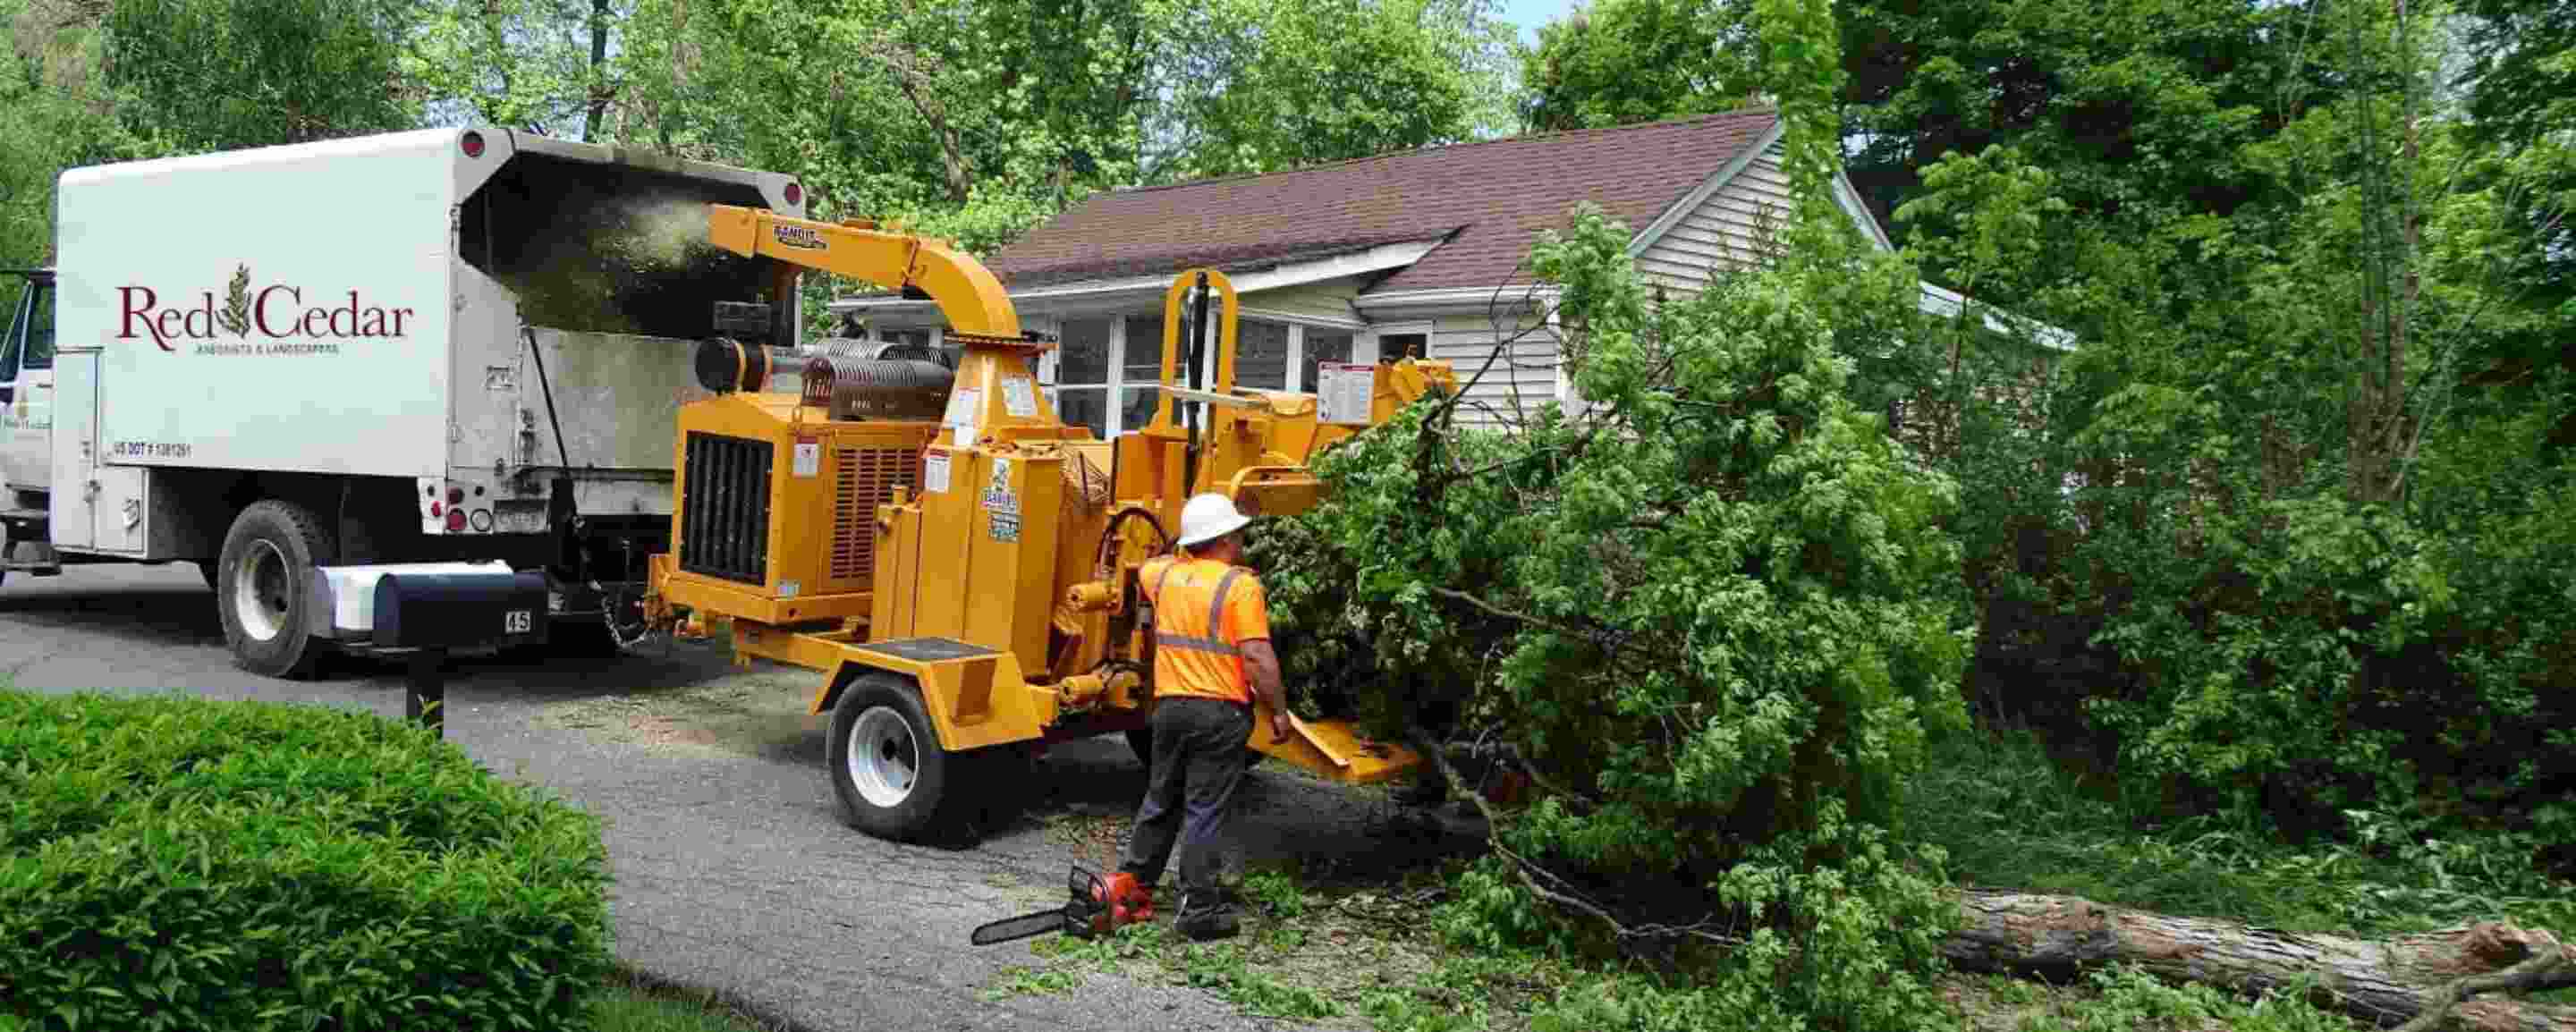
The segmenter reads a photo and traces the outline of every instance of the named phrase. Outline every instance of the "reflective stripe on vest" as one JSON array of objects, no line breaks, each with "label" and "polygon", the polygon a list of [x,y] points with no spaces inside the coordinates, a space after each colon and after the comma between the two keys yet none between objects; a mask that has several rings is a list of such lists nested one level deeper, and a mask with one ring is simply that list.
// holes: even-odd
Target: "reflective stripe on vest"
[{"label": "reflective stripe on vest", "polygon": [[[1224,608],[1231,586],[1244,571],[1237,567],[1229,569],[1219,581],[1210,602],[1206,624],[1209,636],[1197,636],[1174,633],[1163,626],[1164,619],[1157,617],[1155,644],[1158,649],[1166,646],[1232,656],[1241,654],[1238,648],[1215,637],[1221,625]],[[1175,561],[1165,566],[1157,581],[1155,596],[1159,612],[1167,612],[1169,608],[1160,605],[1166,591],[1170,574],[1180,563]]]}]

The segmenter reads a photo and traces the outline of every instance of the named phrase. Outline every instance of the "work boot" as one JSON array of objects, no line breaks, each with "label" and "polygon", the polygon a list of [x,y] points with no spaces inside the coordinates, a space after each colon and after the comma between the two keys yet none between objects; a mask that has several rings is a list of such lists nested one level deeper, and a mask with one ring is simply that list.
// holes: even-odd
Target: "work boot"
[{"label": "work boot", "polygon": [[1239,917],[1230,901],[1216,894],[1192,894],[1184,896],[1179,914],[1174,923],[1175,930],[1193,941],[1204,941],[1237,936],[1241,930]]}]

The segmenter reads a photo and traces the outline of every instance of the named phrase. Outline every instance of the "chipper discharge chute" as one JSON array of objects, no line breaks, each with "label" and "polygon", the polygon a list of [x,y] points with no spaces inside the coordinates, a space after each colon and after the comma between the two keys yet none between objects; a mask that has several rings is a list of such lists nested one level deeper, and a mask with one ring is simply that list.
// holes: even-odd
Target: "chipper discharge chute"
[{"label": "chipper discharge chute", "polygon": [[[1216,270],[1183,272],[1167,294],[1159,407],[1150,425],[1107,441],[1059,419],[1030,362],[1055,343],[1024,331],[998,279],[971,257],[917,236],[714,204],[710,238],[719,247],[926,295],[938,304],[961,351],[951,369],[939,351],[857,341],[780,348],[758,338],[708,340],[698,349],[697,376],[714,395],[679,412],[677,511],[672,552],[652,558],[650,618],[691,633],[725,623],[738,658],[761,657],[824,672],[810,711],[832,714],[828,756],[834,784],[854,824],[882,837],[913,838],[948,822],[988,766],[1052,742],[1147,728],[1152,665],[1137,567],[1168,549],[1183,503],[1195,493],[1222,492],[1250,513],[1291,514],[1310,508],[1322,488],[1306,467],[1311,455],[1432,390],[1456,387],[1446,363],[1392,362],[1329,397],[1233,389],[1236,294]],[[1341,783],[1395,778],[1420,761],[1400,745],[1367,741],[1345,722],[1294,720],[1290,739],[1273,744],[1263,712],[1247,746]],[[737,312],[724,326],[777,325]]]}]

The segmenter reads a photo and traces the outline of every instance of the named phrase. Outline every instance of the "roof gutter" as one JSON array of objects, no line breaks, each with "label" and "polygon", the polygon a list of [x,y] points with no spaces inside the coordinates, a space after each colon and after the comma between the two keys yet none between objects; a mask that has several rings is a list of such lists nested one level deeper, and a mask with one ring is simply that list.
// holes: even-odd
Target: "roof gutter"
[{"label": "roof gutter", "polygon": [[1447,288],[1435,288],[1365,294],[1354,299],[1353,304],[1365,313],[1375,313],[1403,309],[1446,309],[1533,308],[1553,305],[1561,289],[1553,285],[1524,284]]},{"label": "roof gutter", "polygon": [[1919,311],[1942,317],[1956,317],[1965,309],[1971,309],[1986,329],[2007,336],[2025,334],[2038,343],[2052,350],[2067,352],[2076,350],[2076,336],[2070,331],[2032,319],[2008,313],[1991,305],[1971,301],[1963,295],[1926,281],[1920,283]]},{"label": "roof gutter", "polygon": [[[1279,289],[1409,266],[1440,245],[1445,237],[1380,245],[1333,257],[1290,263],[1229,276],[1238,295]],[[1129,301],[1158,299],[1171,287],[1171,275],[1083,281],[1007,292],[1014,305],[1029,312],[1068,307],[1106,307]],[[900,312],[936,310],[931,302],[903,299],[892,294],[838,298],[828,304],[831,311]]]}]

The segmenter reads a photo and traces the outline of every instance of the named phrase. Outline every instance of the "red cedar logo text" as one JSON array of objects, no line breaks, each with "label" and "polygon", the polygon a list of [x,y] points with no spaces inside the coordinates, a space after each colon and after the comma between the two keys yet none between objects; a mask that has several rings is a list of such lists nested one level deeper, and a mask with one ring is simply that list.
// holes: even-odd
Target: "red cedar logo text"
[{"label": "red cedar logo text", "polygon": [[219,305],[214,291],[202,291],[196,303],[185,307],[161,307],[156,292],[145,286],[119,287],[122,316],[118,339],[130,340],[148,336],[162,351],[175,352],[174,340],[215,340],[220,330],[245,339],[254,332],[271,340],[393,338],[406,336],[414,310],[406,307],[383,307],[366,304],[358,290],[348,290],[342,303],[320,306],[306,306],[301,288],[277,284],[250,291],[238,276],[228,305]]}]

